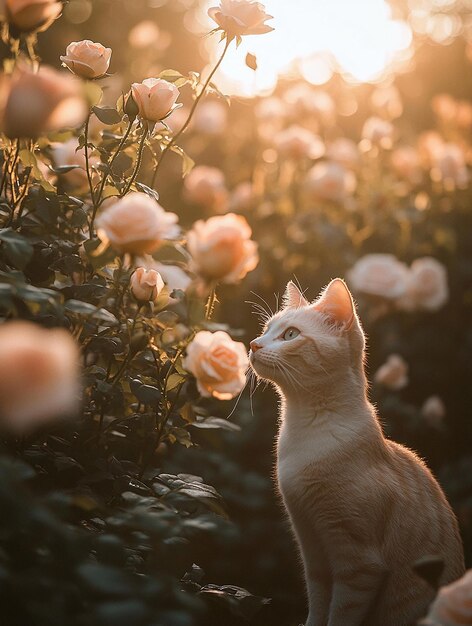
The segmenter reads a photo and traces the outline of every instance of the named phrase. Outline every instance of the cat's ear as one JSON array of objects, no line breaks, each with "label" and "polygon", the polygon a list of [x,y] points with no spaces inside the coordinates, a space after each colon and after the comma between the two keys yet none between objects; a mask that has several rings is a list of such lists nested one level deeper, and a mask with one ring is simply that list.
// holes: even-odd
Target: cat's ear
[{"label": "cat's ear", "polygon": [[346,284],[342,279],[337,278],[332,280],[313,304],[313,308],[327,316],[333,324],[346,330],[350,328],[356,316],[354,301]]},{"label": "cat's ear", "polygon": [[286,308],[298,308],[303,306],[307,306],[309,303],[304,297],[302,293],[293,281],[289,281],[286,288],[283,299],[283,306]]}]

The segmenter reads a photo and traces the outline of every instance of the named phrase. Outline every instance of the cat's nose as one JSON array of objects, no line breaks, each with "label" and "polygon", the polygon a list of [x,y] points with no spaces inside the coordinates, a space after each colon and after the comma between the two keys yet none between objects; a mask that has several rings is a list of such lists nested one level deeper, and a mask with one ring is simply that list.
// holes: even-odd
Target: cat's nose
[{"label": "cat's nose", "polygon": [[262,346],[258,344],[255,340],[254,340],[250,342],[250,347],[252,352],[254,353],[258,351]]}]

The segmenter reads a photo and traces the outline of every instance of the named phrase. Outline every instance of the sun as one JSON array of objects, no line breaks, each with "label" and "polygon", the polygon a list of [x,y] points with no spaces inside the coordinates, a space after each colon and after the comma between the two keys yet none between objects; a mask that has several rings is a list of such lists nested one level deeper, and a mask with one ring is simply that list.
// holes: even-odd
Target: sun
[{"label": "sun", "polygon": [[[338,70],[349,80],[355,82],[371,82],[378,81],[397,64],[404,62],[411,57],[412,32],[407,23],[393,18],[390,5],[384,0],[364,0],[357,2],[350,0],[265,0],[266,11],[275,17],[270,23],[276,30],[263,36],[245,36],[239,49],[232,48],[223,63],[217,77],[218,83],[226,93],[244,96],[267,93],[273,89],[279,75],[301,75],[312,84],[323,84],[329,80],[334,71]],[[245,66],[244,61],[247,51],[257,56],[258,70],[254,72]],[[205,10],[215,2],[205,3]]]}]

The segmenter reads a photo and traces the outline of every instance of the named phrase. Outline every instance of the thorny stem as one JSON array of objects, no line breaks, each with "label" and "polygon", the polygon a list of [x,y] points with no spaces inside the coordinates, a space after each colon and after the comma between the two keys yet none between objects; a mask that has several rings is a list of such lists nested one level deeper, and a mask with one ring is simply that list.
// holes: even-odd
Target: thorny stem
[{"label": "thorny stem", "polygon": [[[84,152],[86,167],[86,171],[90,192],[92,203],[95,208],[95,199],[92,178],[90,169],[89,150],[88,140],[90,119],[91,115],[91,111],[89,111],[85,124],[84,133],[85,139]],[[92,234],[90,232],[90,237]]]},{"label": "thorny stem", "polygon": [[216,291],[216,287],[212,287],[210,294],[208,298],[207,303],[205,307],[205,317],[208,321],[210,319],[213,313],[216,304],[218,300],[217,301]]},{"label": "thorny stem", "polygon": [[144,147],[147,134],[145,126],[143,130],[139,146],[138,154],[136,163],[134,171],[123,192],[121,192],[120,197],[122,197],[126,195],[135,181],[138,175],[141,166],[143,154]]},{"label": "thorny stem", "polygon": [[207,88],[212,80],[212,79],[222,62],[232,40],[227,38],[223,51],[212,71],[211,71],[198,95],[195,99],[190,111],[188,118],[182,127],[172,138],[169,142],[163,149],[160,158],[157,163],[154,172],[151,184],[151,188],[154,188],[158,170],[165,156],[169,150],[171,150],[178,140],[188,127],[192,119],[196,109]]}]

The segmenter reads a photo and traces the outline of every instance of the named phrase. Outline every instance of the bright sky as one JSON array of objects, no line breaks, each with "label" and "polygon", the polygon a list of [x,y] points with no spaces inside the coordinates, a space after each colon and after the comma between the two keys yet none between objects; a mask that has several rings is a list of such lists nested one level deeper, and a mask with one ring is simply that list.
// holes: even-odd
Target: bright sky
[{"label": "bright sky", "polygon": [[[228,94],[250,95],[270,90],[274,85],[278,74],[285,74],[297,65],[304,78],[317,85],[328,81],[337,65],[348,79],[363,82],[378,80],[392,63],[408,57],[412,36],[410,28],[406,23],[392,19],[391,8],[385,0],[265,0],[266,11],[275,17],[269,22],[276,30],[268,34],[244,37],[242,45],[237,49],[232,46],[218,76],[218,82]],[[247,51],[256,54],[259,70],[255,73],[244,65]],[[207,7],[218,3],[209,1]]]}]

